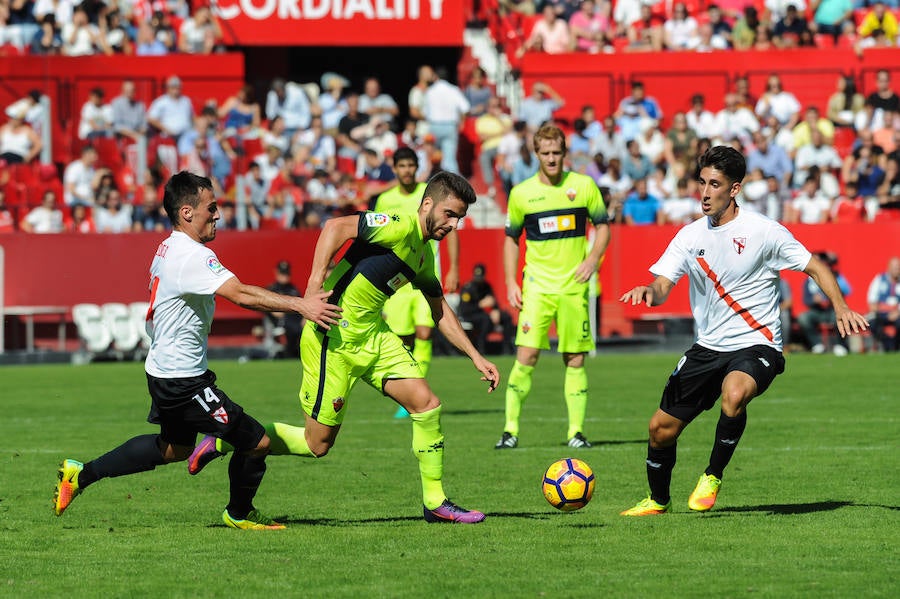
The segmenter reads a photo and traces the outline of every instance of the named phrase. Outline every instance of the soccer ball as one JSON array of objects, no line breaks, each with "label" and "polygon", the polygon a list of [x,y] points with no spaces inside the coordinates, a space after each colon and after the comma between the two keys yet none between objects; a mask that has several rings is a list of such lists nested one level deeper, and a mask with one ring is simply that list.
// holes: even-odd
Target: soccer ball
[{"label": "soccer ball", "polygon": [[549,466],[544,475],[542,483],[542,489],[544,496],[553,507],[566,512],[578,510],[586,505],[591,499],[594,490],[595,480],[592,469],[582,460],[575,458],[565,458],[555,462]]}]

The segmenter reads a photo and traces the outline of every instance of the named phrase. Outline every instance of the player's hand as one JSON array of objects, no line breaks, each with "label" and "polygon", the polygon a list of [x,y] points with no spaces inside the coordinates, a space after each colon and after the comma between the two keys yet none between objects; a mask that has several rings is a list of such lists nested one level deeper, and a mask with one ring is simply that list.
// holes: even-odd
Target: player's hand
[{"label": "player's hand", "polygon": [[869,328],[869,324],[864,316],[848,308],[835,311],[836,324],[838,331],[843,339],[852,333],[859,333]]},{"label": "player's hand", "polygon": [[479,356],[477,359],[473,360],[474,365],[482,374],[481,380],[489,383],[488,393],[494,391],[497,387],[500,381],[500,375],[498,369],[494,364]]},{"label": "player's hand", "polygon": [[589,281],[597,271],[598,263],[590,259],[586,259],[577,267],[574,276],[575,280],[579,283],[585,283]]},{"label": "player's hand", "polygon": [[652,307],[653,303],[654,295],[653,289],[648,286],[637,286],[623,295],[620,299],[621,302],[626,303],[631,303],[632,306],[636,306],[645,302],[647,307]]},{"label": "player's hand", "polygon": [[454,269],[450,269],[447,274],[444,281],[444,288],[447,293],[455,293],[459,288],[459,278],[458,271]]},{"label": "player's hand", "polygon": [[508,286],[508,294],[507,298],[511,307],[518,309],[522,309],[522,293],[521,288],[517,285]]},{"label": "player's hand", "polygon": [[325,302],[332,293],[331,289],[328,291],[319,291],[298,299],[301,305],[298,312],[307,319],[328,330],[331,324],[336,324],[343,309],[339,306]]}]

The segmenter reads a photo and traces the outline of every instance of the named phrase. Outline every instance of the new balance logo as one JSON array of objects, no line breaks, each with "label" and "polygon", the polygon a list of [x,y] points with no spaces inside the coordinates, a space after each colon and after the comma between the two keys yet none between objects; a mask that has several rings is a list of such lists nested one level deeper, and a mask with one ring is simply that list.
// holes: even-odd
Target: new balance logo
[{"label": "new balance logo", "polygon": [[649,467],[656,469],[658,469],[661,467],[661,463],[654,462],[647,458],[646,463]]},{"label": "new balance logo", "polygon": [[770,367],[770,363],[764,358],[762,357],[758,357],[759,361],[766,367]]},{"label": "new balance logo", "polygon": [[697,255],[700,256],[704,256],[705,254],[705,249],[700,249]]},{"label": "new balance logo", "polygon": [[727,445],[732,446],[736,445],[737,441],[736,439],[721,439],[718,441],[724,445]]}]

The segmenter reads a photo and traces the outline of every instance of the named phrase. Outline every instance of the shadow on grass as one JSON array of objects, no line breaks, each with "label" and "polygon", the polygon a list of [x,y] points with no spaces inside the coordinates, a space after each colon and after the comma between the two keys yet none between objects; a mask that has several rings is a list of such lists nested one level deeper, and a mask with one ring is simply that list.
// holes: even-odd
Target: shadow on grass
[{"label": "shadow on grass", "polygon": [[[591,445],[595,448],[603,446],[607,446],[628,445],[633,444],[646,445],[648,441],[645,437],[644,439],[632,440],[591,440]],[[568,446],[567,442],[564,442],[559,445]],[[590,448],[581,448],[585,450]]]},{"label": "shadow on grass", "polygon": [[[776,504],[752,506],[739,506],[722,508],[718,513],[733,513],[764,512],[770,515],[792,515],[813,513],[831,511],[850,506],[858,505],[848,501],[824,501],[817,502],[790,504]],[[889,507],[887,506],[877,506],[880,507]]]},{"label": "shadow on grass", "polygon": [[[378,517],[350,519],[318,518],[293,518],[286,516],[277,517],[273,519],[287,525],[301,525],[342,527],[373,524],[395,524],[407,522],[424,522],[423,518],[419,516]],[[509,512],[491,513],[486,514],[489,519],[500,518],[547,519],[554,516],[554,513],[538,512]],[[587,527],[594,526],[587,524],[578,524],[574,526]],[[225,524],[217,524],[210,527],[225,527]]]},{"label": "shadow on grass", "polygon": [[458,416],[456,415],[465,416],[487,414],[504,414],[505,412],[503,408],[486,408],[484,409],[464,409],[456,410],[444,409],[441,413],[445,416]]}]

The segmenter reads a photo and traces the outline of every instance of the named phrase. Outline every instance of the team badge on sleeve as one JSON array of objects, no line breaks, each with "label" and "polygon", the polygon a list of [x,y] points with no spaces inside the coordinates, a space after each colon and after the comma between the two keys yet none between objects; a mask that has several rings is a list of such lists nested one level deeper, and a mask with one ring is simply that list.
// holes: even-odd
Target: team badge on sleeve
[{"label": "team badge on sleeve", "polygon": [[212,256],[207,259],[207,267],[215,274],[220,274],[225,271],[225,267],[220,263],[216,257]]},{"label": "team badge on sleeve", "polygon": [[386,225],[390,222],[390,218],[387,214],[379,213],[365,213],[366,220],[366,224],[370,227],[382,227]]}]

